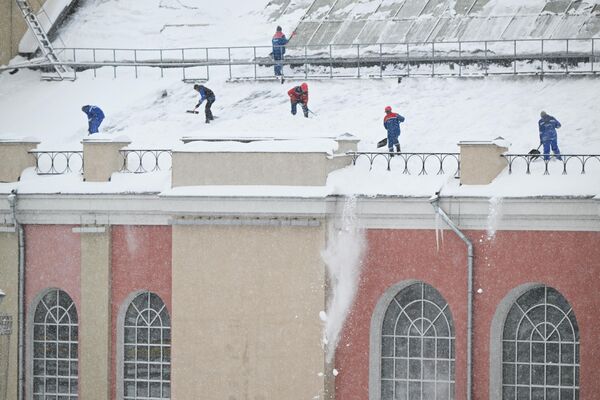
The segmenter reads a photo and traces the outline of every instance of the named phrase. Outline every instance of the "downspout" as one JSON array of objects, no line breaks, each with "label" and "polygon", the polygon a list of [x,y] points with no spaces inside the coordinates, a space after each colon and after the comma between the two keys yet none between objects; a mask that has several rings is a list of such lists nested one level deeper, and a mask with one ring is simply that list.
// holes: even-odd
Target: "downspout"
[{"label": "downspout", "polygon": [[466,400],[472,400],[472,349],[473,335],[472,331],[473,323],[473,260],[473,247],[472,243],[460,229],[456,225],[439,205],[439,191],[429,199],[435,211],[444,221],[459,237],[467,246],[467,375],[467,385]]},{"label": "downspout", "polygon": [[11,208],[14,224],[17,231],[18,239],[18,331],[17,335],[18,339],[17,365],[18,369],[18,380],[17,391],[18,395],[17,400],[24,400],[24,387],[25,363],[24,354],[25,332],[24,310],[25,302],[24,292],[25,286],[24,262],[25,258],[24,250],[25,246],[24,241],[24,233],[22,225],[18,222],[17,215],[17,191],[15,188],[8,197],[8,200]]}]

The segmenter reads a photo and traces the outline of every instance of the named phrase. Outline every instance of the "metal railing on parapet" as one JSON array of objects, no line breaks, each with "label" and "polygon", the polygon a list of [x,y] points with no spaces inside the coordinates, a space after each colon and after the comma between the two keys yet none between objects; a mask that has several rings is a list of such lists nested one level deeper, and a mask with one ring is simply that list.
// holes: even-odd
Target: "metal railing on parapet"
[{"label": "metal railing on parapet", "polygon": [[[582,39],[536,39],[410,43],[395,43],[286,46],[285,60],[275,61],[272,57],[272,46],[249,46],[164,49],[102,48],[55,48],[60,55],[61,63],[77,70],[93,69],[94,76],[101,74],[117,77],[122,67],[128,67],[137,78],[143,69],[153,69],[152,73],[162,76],[176,72],[184,80],[209,80],[213,68],[227,68],[230,80],[256,80],[273,78],[273,66],[277,63],[283,63],[285,76],[291,79],[380,77],[431,76],[537,75],[564,74],[596,74],[600,72],[600,38]],[[39,62],[38,67],[49,67],[48,63]],[[100,67],[113,67],[99,71]]]},{"label": "metal railing on parapet", "polygon": [[[145,173],[159,171],[167,171],[171,169],[172,159],[172,154],[171,150],[163,149],[128,149],[119,151],[124,161],[119,172],[128,173]],[[75,173],[79,174],[83,173],[84,163],[83,151],[78,150],[74,151],[39,151],[35,150],[28,152],[35,157],[36,163],[35,170],[38,175],[61,175],[69,173]]]},{"label": "metal railing on parapet", "polygon": [[410,175],[441,175],[450,174],[457,177],[460,172],[460,153],[415,153],[393,152],[349,152],[348,155],[352,157],[353,165],[356,165],[363,160],[369,165],[369,170],[373,169],[378,163],[389,171],[395,168],[401,169],[403,174]]},{"label": "metal railing on parapet", "polygon": [[508,174],[525,173],[526,175],[535,174],[540,174],[544,175],[557,174],[567,175],[569,172],[583,174],[600,171],[600,154],[562,154],[558,156],[550,155],[546,158],[543,154],[538,155],[526,154],[504,154],[503,156],[508,162]]}]

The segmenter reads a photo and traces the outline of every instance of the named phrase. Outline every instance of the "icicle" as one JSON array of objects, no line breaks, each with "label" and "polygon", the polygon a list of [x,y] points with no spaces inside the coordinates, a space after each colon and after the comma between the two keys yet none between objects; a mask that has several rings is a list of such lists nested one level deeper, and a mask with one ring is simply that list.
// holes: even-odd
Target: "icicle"
[{"label": "icicle", "polygon": [[492,240],[494,239],[499,221],[502,215],[502,197],[492,197],[489,201],[489,209],[487,221],[487,240]]}]

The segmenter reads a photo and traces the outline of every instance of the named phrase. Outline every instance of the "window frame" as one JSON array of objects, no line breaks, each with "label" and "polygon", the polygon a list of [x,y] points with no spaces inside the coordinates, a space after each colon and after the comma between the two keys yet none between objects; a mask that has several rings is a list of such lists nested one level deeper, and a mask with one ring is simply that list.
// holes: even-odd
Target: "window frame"
[{"label": "window frame", "polygon": [[[124,400],[125,396],[124,395],[124,372],[125,362],[124,358],[125,342],[124,333],[125,335],[125,320],[128,308],[138,296],[149,293],[157,296],[162,302],[169,316],[170,322],[171,322],[169,326],[172,335],[172,316],[167,304],[164,300],[158,293],[148,290],[139,290],[129,294],[120,305],[117,317],[117,332],[116,355],[117,359],[116,364],[116,399],[120,400]],[[168,398],[172,398],[172,380],[170,380],[171,388],[171,396]],[[172,361],[172,354],[171,356],[171,363]]]},{"label": "window frame", "polygon": [[[387,310],[396,296],[402,291],[415,284],[425,284],[440,292],[436,287],[424,281],[415,279],[399,282],[387,288],[377,302],[372,313],[370,329],[369,374],[369,400],[381,400],[382,350],[382,346],[383,324]],[[452,315],[449,302],[442,296],[446,302],[451,317]],[[456,331],[454,334],[454,342],[456,346]],[[454,320],[452,316],[451,324],[454,325]]]},{"label": "window frame", "polygon": [[[79,399],[80,393],[80,344],[79,338],[80,334],[80,316],[76,302],[73,297],[66,290],[56,287],[50,287],[40,291],[32,300],[29,304],[27,315],[26,336],[25,341],[27,345],[25,347],[26,369],[26,398],[32,400],[34,396],[33,390],[34,388],[34,342],[35,314],[38,307],[45,296],[50,292],[57,291],[65,293],[71,301],[77,317],[77,330],[78,334],[77,345],[77,374],[76,376],[78,388],[76,395],[66,394],[73,399]],[[57,396],[62,395],[57,392]],[[76,360],[71,358],[68,360]]]},{"label": "window frame", "polygon": [[[542,287],[548,287],[557,291],[570,305],[576,321],[577,319],[575,309],[573,305],[561,291],[554,286],[543,283],[535,282],[537,283],[525,283],[511,290],[500,302],[493,317],[490,329],[489,378],[489,400],[503,400],[503,342],[504,326],[511,308],[520,297],[530,291]],[[579,350],[581,351],[581,342]]]}]

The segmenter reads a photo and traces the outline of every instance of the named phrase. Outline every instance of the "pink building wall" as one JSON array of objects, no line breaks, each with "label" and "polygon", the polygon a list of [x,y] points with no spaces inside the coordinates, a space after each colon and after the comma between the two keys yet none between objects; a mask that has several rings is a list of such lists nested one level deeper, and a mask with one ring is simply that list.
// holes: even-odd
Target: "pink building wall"
[{"label": "pink building wall", "polygon": [[116,390],[117,319],[120,309],[129,295],[134,292],[147,290],[157,294],[163,300],[172,316],[171,299],[171,268],[172,238],[170,226],[113,226],[111,234],[112,242],[112,301],[111,305],[112,317],[111,382],[111,398],[116,399]]},{"label": "pink building wall", "polygon": [[[574,309],[579,326],[581,346],[580,355],[580,398],[587,399],[600,392],[600,382],[597,378],[597,372],[600,367],[600,345],[597,332],[598,311],[600,307],[600,233],[582,232],[500,231],[492,241],[488,241],[484,231],[468,231],[468,235],[474,245],[474,290],[481,288],[484,292],[474,295],[473,399],[487,399],[489,395],[489,344],[491,324],[495,312],[502,299],[513,289],[525,283],[541,283],[553,287],[563,294]],[[398,282],[411,279],[421,280],[435,287],[448,302],[453,316],[456,335],[456,399],[465,399],[466,382],[466,245],[450,231],[445,232],[439,251],[436,249],[435,232],[430,230],[369,230],[367,234],[368,248],[355,303],[345,326],[336,355],[336,367],[339,371],[336,381],[336,400],[363,400],[369,398],[369,341],[371,317],[376,303],[387,288]]]}]

